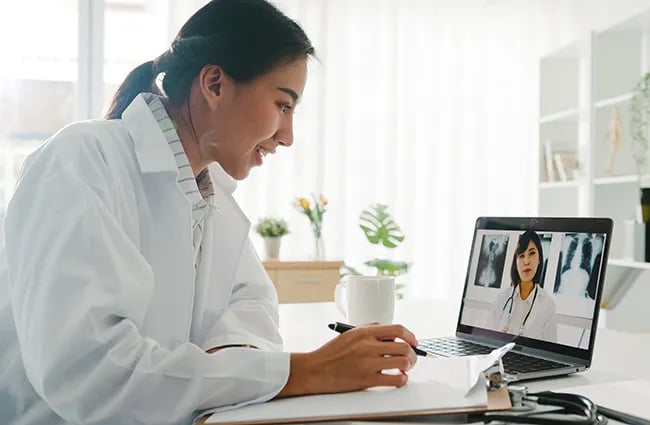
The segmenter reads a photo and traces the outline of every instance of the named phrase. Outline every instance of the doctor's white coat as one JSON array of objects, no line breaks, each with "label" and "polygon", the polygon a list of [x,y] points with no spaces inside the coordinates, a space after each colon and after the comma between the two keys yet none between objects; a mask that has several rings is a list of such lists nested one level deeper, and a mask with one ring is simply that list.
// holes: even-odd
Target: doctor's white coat
[{"label": "doctor's white coat", "polygon": [[[97,424],[190,424],[196,411],[219,406],[264,401],[274,397],[285,384],[289,373],[289,354],[281,352],[281,339],[278,333],[277,295],[248,238],[250,224],[236,204],[219,170],[212,170],[217,208],[205,224],[202,259],[195,285],[193,273],[191,205],[176,182],[177,168],[170,148],[143,98],[139,95],[124,113],[122,120],[82,122],[64,128],[27,159],[4,221],[4,246],[0,254],[0,423],[10,425]],[[208,355],[205,350],[227,344],[253,344],[261,349],[229,348]]]}]

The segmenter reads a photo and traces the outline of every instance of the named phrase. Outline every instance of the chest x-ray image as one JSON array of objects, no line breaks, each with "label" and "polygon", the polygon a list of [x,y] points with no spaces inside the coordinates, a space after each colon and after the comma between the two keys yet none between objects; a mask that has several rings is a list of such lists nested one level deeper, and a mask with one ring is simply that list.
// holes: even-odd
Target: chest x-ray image
[{"label": "chest x-ray image", "polygon": [[604,243],[603,235],[598,235],[586,233],[569,233],[564,236],[562,243],[562,250],[560,254],[559,263],[553,292],[557,294],[579,298],[595,299],[598,276]]},{"label": "chest x-ray image", "polygon": [[484,235],[481,244],[481,249],[477,269],[476,278],[474,284],[478,286],[494,288],[499,288],[501,284],[509,236],[505,235]]}]

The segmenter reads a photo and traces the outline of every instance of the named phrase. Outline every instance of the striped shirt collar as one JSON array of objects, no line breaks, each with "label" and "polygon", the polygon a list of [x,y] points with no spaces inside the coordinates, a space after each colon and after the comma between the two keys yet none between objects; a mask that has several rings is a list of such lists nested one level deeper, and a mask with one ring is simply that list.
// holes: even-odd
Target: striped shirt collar
[{"label": "striped shirt collar", "polygon": [[151,93],[143,93],[142,95],[171,149],[174,156],[178,172],[177,182],[181,187],[193,206],[193,211],[206,208],[208,202],[214,194],[214,190],[210,174],[207,169],[201,172],[198,176],[194,176],[192,169],[177,132],[174,124],[168,114],[159,96]]}]

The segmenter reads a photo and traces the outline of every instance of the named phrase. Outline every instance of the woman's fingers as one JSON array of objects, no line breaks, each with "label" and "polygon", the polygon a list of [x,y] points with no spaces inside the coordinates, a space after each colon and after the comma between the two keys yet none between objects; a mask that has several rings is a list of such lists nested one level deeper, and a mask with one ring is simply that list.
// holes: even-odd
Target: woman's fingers
[{"label": "woman's fingers", "polygon": [[[340,392],[358,390],[376,386],[391,386],[398,387],[404,385],[408,378],[404,372],[412,368],[416,361],[416,356],[410,344],[416,343],[415,336],[401,325],[371,325],[354,328],[334,338],[314,352],[301,354],[292,353],[291,358],[291,366],[289,379],[279,396],[303,394]],[[403,373],[390,373],[389,370],[397,370]]]},{"label": "woman's fingers", "polygon": [[393,369],[397,369],[401,371],[405,372],[411,369],[413,365],[413,363],[409,357],[403,356],[386,356],[381,358],[376,359],[373,363],[373,367],[376,371],[380,371]]},{"label": "woman's fingers", "polygon": [[363,330],[378,340],[397,339],[401,339],[413,346],[417,346],[418,344],[417,340],[414,334],[401,325],[393,324],[395,325],[377,325],[361,327],[356,329]]},{"label": "woman's fingers", "polygon": [[392,374],[387,374],[381,373],[377,375],[374,386],[387,386],[400,387],[406,384],[408,380],[408,376],[404,373]]}]

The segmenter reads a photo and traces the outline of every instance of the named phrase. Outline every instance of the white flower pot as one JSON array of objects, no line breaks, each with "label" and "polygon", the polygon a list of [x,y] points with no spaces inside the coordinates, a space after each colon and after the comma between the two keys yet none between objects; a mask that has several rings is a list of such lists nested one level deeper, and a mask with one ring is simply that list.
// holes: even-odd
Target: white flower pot
[{"label": "white flower pot", "polygon": [[266,259],[278,259],[280,250],[281,242],[282,237],[265,237],[264,239],[266,255]]}]

